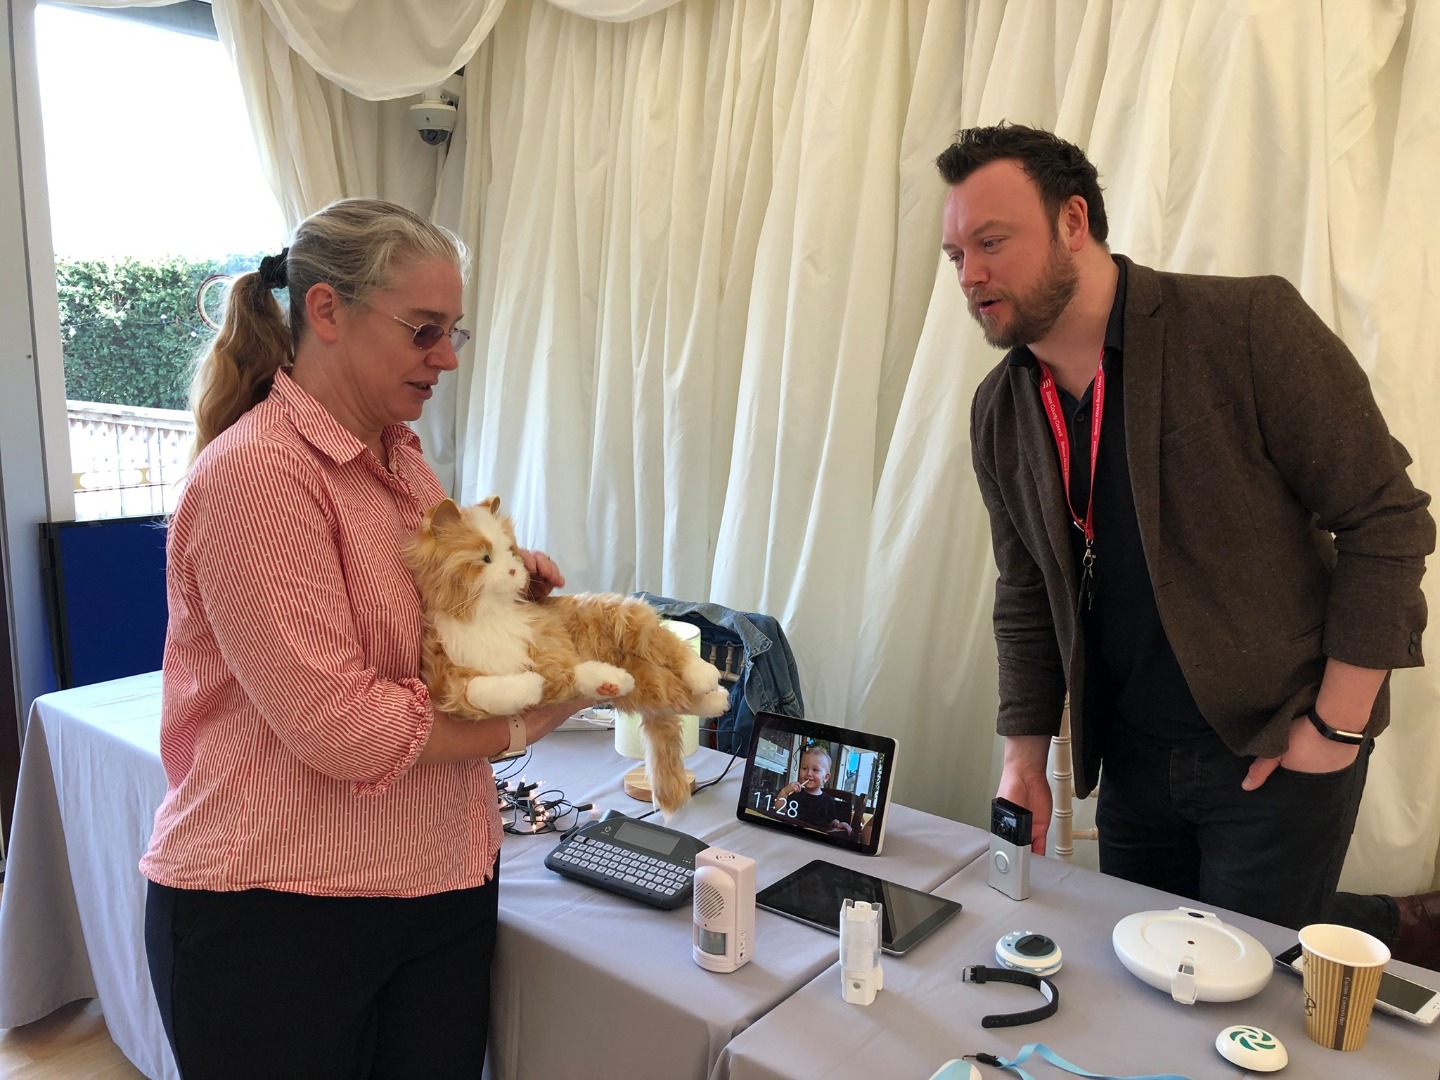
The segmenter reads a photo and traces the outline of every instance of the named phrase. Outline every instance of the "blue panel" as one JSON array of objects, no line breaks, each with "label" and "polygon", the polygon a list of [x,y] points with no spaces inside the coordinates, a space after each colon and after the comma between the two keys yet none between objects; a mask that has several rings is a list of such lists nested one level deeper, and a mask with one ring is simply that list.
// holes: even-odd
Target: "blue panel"
[{"label": "blue panel", "polygon": [[41,523],[41,533],[46,555],[46,585],[51,627],[51,648],[57,686],[66,688],[159,669],[168,617],[165,578],[165,517],[152,516],[79,522]]}]

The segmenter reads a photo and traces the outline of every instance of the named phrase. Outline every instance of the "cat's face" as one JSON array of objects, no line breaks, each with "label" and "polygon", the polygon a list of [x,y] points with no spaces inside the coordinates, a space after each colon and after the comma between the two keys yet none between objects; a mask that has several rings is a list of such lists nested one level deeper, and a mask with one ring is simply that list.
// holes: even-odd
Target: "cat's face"
[{"label": "cat's face", "polygon": [[530,580],[520,557],[510,520],[498,514],[498,498],[462,509],[448,498],[435,506],[427,514],[406,555],[426,607],[459,617],[469,614],[477,603],[512,603],[524,595]]}]

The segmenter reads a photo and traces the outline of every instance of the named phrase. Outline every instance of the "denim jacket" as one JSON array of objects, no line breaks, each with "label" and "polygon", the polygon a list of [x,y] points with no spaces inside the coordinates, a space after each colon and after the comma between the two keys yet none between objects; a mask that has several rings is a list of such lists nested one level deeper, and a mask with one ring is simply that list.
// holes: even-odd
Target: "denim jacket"
[{"label": "denim jacket", "polygon": [[739,612],[713,603],[679,601],[642,592],[633,594],[653,606],[662,617],[697,625],[701,631],[701,656],[722,670],[722,680],[730,686],[730,708],[716,720],[716,748],[728,753],[744,753],[749,746],[755,713],[762,711],[803,718],[803,705],[798,674],[792,651],[776,619],[765,615]]}]

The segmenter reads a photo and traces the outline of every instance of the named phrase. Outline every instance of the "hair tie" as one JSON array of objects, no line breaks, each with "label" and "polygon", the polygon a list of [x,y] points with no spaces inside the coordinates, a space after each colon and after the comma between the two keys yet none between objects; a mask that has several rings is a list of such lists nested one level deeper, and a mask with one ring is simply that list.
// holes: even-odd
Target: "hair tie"
[{"label": "hair tie", "polygon": [[288,271],[287,260],[289,248],[285,247],[279,254],[262,258],[258,268],[261,283],[270,289],[282,289],[287,287],[288,281]]}]

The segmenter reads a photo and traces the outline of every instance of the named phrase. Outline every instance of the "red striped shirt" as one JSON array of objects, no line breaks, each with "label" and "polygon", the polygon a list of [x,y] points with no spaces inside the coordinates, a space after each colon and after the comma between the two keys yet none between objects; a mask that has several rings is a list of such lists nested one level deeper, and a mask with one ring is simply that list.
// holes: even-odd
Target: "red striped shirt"
[{"label": "red striped shirt", "polygon": [[478,885],[488,878],[502,835],[489,762],[415,766],[434,718],[427,690],[418,678],[423,615],[400,549],[428,508],[445,496],[409,427],[394,424],[383,432],[390,470],[282,371],[268,397],[217,438],[197,459],[171,523],[167,547],[169,622],[163,665],[161,753],[169,784],[141,870],[148,878],[170,886],[224,891],[258,887],[322,895],[413,896]]}]

